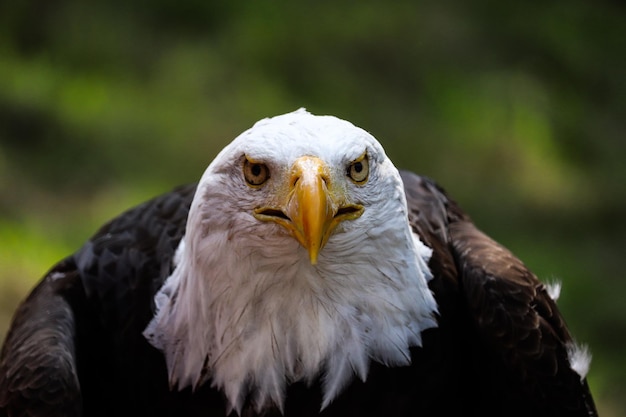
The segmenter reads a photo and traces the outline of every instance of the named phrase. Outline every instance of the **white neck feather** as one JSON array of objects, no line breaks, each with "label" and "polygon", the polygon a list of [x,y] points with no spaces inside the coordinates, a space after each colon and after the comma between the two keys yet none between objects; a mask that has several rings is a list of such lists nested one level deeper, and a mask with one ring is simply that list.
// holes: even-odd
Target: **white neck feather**
[{"label": "white neck feather", "polygon": [[[435,326],[436,303],[426,284],[431,275],[427,265],[431,252],[409,229],[405,208],[388,207],[395,212],[376,222],[376,215],[367,220],[367,209],[362,218],[368,223],[367,239],[358,228],[335,232],[321,252],[316,265],[311,265],[306,251],[276,224],[264,224],[264,234],[252,232],[259,222],[248,214],[220,223],[207,221],[201,203],[195,199],[190,212],[189,224],[187,234],[179,249],[176,268],[156,297],[158,313],[143,333],[152,344],[164,352],[172,386],[181,389],[188,386],[197,387],[208,381],[225,393],[231,408],[240,411],[245,401],[251,401],[257,410],[273,404],[282,410],[287,384],[322,377],[323,409],[335,398],[355,374],[362,380],[366,380],[370,359],[391,366],[401,366],[410,364],[409,347],[421,345],[421,331]],[[210,200],[208,186],[204,198]]]},{"label": "white neck feather", "polygon": [[239,411],[247,397],[258,410],[272,403],[282,409],[286,386],[295,381],[310,381],[319,376],[323,378],[323,408],[329,404],[356,373],[360,379],[366,380],[370,359],[391,366],[409,365],[410,361],[409,347],[421,345],[421,331],[437,325],[433,317],[437,305],[425,282],[431,277],[427,265],[431,252],[409,229],[408,222],[400,217],[400,226],[409,239],[384,238],[396,234],[384,229],[398,227],[392,223],[371,226],[378,245],[354,247],[354,237],[347,233],[334,235],[323,250],[317,265],[311,265],[307,254],[293,238],[277,233],[273,240],[251,235],[246,238],[247,245],[234,247],[227,230],[191,231],[179,248],[178,265],[156,297],[158,312],[144,333],[151,343],[165,353],[171,385],[181,389],[187,386],[196,387],[209,380],[226,394],[232,408]]}]

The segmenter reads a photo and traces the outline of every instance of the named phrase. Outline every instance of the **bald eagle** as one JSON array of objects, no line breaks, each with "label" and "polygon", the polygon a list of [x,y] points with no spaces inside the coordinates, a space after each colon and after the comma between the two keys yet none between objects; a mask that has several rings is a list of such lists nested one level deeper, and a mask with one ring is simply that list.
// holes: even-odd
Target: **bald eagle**
[{"label": "bald eagle", "polygon": [[108,222],[76,252],[54,266],[17,309],[0,356],[0,416],[388,416],[597,416],[585,377],[590,359],[587,349],[576,344],[555,304],[553,290],[540,282],[516,256],[481,232],[434,181],[409,172],[398,172],[374,136],[348,122],[331,116],[317,116],[301,110],[259,121],[222,150],[205,171],[198,184],[181,187],[134,208]]}]

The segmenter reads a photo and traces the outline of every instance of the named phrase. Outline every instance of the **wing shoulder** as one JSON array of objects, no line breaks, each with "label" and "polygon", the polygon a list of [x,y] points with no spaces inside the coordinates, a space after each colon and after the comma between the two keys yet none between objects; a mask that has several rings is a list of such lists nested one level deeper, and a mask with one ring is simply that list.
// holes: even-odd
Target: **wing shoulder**
[{"label": "wing shoulder", "polygon": [[[153,296],[171,272],[175,251],[184,234],[188,211],[195,192],[196,184],[178,188],[173,191],[155,198],[127,211],[103,226],[74,256],[88,298],[99,304],[105,311],[100,313],[116,322],[125,320],[138,314],[137,305],[150,305]],[[150,308],[143,308],[140,321],[145,322],[151,313]]]},{"label": "wing shoulder", "polygon": [[155,198],[120,215],[105,225],[76,253],[52,268],[17,309],[0,355],[0,415],[63,416],[81,415],[81,402],[94,398],[95,389],[118,370],[129,369],[136,364],[119,362],[126,352],[135,348],[142,359],[152,353],[143,350],[147,344],[141,334],[152,313],[151,306],[154,294],[171,271],[175,250],[184,233],[188,210],[195,192],[195,185],[189,185]]},{"label": "wing shoulder", "polygon": [[442,282],[430,285],[440,303],[459,302],[470,319],[462,325],[472,327],[470,334],[474,334],[488,356],[498,357],[497,363],[504,367],[508,376],[533,397],[541,399],[551,407],[579,410],[585,415],[597,415],[585,379],[573,370],[569,358],[574,342],[563,318],[545,286],[514,254],[479,230],[454,201],[434,181],[403,171],[410,221],[414,229],[434,251],[431,267],[436,275],[434,281],[448,281],[447,293],[441,293]]},{"label": "wing shoulder", "polygon": [[488,350],[496,354],[507,371],[514,386],[526,395],[533,399],[533,412],[551,415],[596,416],[597,412],[583,372],[578,369],[572,354],[579,351],[554,300],[550,296],[547,287],[512,253],[479,230],[470,222],[451,223],[449,229],[452,249],[458,265],[460,285],[479,336]]},{"label": "wing shoulder", "polygon": [[68,260],[61,263],[52,269],[17,309],[0,356],[0,411],[4,410],[7,415],[22,415],[27,409],[30,416],[80,416],[80,402],[81,394],[76,365],[75,324],[75,316],[69,299],[78,279],[73,263]]}]

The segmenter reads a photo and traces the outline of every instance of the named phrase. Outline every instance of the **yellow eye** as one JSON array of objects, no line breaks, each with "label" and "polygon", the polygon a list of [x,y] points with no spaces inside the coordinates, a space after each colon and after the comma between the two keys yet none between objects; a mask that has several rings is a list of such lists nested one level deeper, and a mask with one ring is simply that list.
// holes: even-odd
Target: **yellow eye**
[{"label": "yellow eye", "polygon": [[246,158],[244,162],[243,171],[245,179],[248,184],[249,185],[254,187],[259,186],[266,182],[270,178],[269,169],[266,164],[262,163],[256,162],[251,161]]},{"label": "yellow eye", "polygon": [[369,173],[369,164],[366,152],[363,155],[356,160],[350,163],[347,170],[347,174],[353,181],[359,185],[363,184],[367,181]]}]

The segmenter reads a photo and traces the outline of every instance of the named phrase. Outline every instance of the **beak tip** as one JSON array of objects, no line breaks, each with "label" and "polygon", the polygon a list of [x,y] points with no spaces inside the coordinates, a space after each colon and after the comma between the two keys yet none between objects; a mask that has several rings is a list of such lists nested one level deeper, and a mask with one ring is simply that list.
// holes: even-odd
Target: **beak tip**
[{"label": "beak tip", "polygon": [[318,260],[318,255],[317,251],[309,251],[309,256],[311,265],[316,265]]}]

